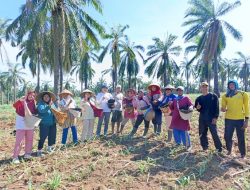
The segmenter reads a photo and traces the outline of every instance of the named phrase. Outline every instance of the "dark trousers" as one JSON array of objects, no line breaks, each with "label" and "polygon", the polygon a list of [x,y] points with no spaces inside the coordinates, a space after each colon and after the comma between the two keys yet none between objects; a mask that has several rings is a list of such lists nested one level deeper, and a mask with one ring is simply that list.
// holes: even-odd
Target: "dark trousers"
[{"label": "dark trousers", "polygon": [[41,150],[43,147],[45,141],[48,136],[48,146],[51,146],[55,144],[56,140],[56,133],[57,129],[56,128],[56,124],[52,124],[54,125],[40,125],[40,131],[39,136],[40,138],[38,144],[38,150]]},{"label": "dark trousers", "polygon": [[204,150],[208,149],[208,147],[209,145],[207,136],[208,130],[209,129],[211,133],[214,143],[215,146],[218,151],[222,151],[222,144],[217,132],[217,126],[208,121],[205,120],[201,118],[199,120],[199,129],[200,143],[203,149]]},{"label": "dark trousers", "polygon": [[138,128],[141,124],[144,120],[144,122],[145,128],[149,128],[149,121],[147,121],[144,119],[144,115],[138,115],[135,123],[134,128],[138,129]]},{"label": "dark trousers", "polygon": [[156,109],[155,113],[155,117],[152,121],[152,122],[154,126],[154,133],[160,134],[161,132],[162,118],[162,112],[161,111],[157,111]]},{"label": "dark trousers", "polygon": [[246,151],[245,134],[245,129],[242,128],[244,124],[244,120],[235,120],[225,119],[225,133],[224,137],[226,142],[226,146],[227,150],[231,152],[233,143],[232,139],[234,131],[236,128],[236,132],[238,140],[238,147],[242,157],[246,155]]}]

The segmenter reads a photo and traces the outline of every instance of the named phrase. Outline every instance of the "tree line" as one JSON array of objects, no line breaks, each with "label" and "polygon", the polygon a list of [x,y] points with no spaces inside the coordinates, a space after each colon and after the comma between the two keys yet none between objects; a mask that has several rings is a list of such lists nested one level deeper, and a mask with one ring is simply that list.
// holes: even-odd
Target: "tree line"
[{"label": "tree line", "polygon": [[[184,15],[183,27],[187,27],[187,31],[182,35],[186,45],[184,49],[176,43],[177,36],[169,33],[164,40],[157,37],[152,37],[152,43],[147,47],[132,42],[126,34],[129,26],[118,25],[107,30],[85,11],[89,6],[102,15],[102,3],[98,0],[42,0],[38,1],[26,0],[26,4],[22,5],[20,14],[15,20],[0,20],[0,55],[2,63],[5,55],[7,61],[8,71],[0,71],[0,87],[2,104],[5,96],[7,102],[15,99],[25,88],[32,87],[38,92],[45,89],[53,90],[56,95],[65,88],[69,88],[74,85],[73,77],[81,82],[81,91],[85,88],[91,88],[96,92],[99,84],[105,81],[103,76],[109,75],[113,81],[109,86],[113,89],[119,82],[123,89],[130,88],[145,88],[147,84],[138,74],[140,70],[140,61],[145,65],[144,75],[160,80],[162,87],[170,83],[177,85],[185,85],[187,93],[196,93],[199,82],[207,81],[218,96],[224,90],[226,82],[229,78],[238,78],[242,83],[245,91],[249,88],[249,73],[250,57],[238,51],[233,59],[222,58],[221,54],[226,47],[226,38],[228,34],[238,41],[242,41],[243,37],[238,29],[234,28],[228,21],[221,18],[242,4],[239,0],[233,3],[223,2],[217,5],[214,0],[189,0],[187,9]],[[92,62],[102,63],[106,56],[110,56],[112,61],[111,67],[103,70],[102,75],[98,81],[93,82],[95,71],[91,64]],[[7,53],[4,47],[4,40],[9,41],[12,46],[21,48],[16,57],[21,59],[21,63],[13,64],[8,61]],[[37,78],[36,84],[26,83],[25,74],[23,68],[29,67],[33,77]],[[41,85],[41,70],[54,76],[53,85],[48,81],[44,81]],[[181,63],[177,63],[177,57],[184,51],[184,57]],[[108,43],[103,44],[102,40]]]}]

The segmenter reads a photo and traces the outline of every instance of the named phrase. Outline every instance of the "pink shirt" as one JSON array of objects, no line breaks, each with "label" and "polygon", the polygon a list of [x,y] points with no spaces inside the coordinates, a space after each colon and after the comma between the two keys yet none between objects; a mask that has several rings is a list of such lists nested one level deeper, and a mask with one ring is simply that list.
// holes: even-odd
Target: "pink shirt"
[{"label": "pink shirt", "polygon": [[[124,98],[123,103],[124,108],[125,106],[124,116],[125,118],[134,119],[137,117],[137,113],[135,109],[136,107],[136,101],[133,99]],[[127,111],[126,106],[127,105],[130,104],[133,106],[133,110],[130,112]]]},{"label": "pink shirt", "polygon": [[[183,120],[180,115],[177,106],[177,100],[176,98],[170,106],[170,108],[172,112],[172,119],[170,127],[172,129],[176,129],[185,131],[189,131],[190,129],[190,124],[189,120]],[[190,98],[186,97],[183,97],[183,98],[179,100],[179,107],[192,106],[192,102],[191,102]]]}]

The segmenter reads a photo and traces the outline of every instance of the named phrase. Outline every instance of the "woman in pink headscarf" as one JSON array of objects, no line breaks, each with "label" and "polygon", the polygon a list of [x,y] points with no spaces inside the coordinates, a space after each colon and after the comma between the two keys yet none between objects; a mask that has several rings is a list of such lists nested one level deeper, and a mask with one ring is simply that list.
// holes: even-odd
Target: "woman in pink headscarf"
[{"label": "woman in pink headscarf", "polygon": [[16,141],[14,149],[13,158],[13,163],[20,163],[18,157],[20,153],[22,140],[25,139],[25,154],[24,158],[29,159],[27,158],[31,158],[31,156],[33,144],[34,128],[30,127],[31,126],[26,126],[25,121],[26,110],[30,110],[31,114],[35,114],[37,113],[36,108],[35,97],[35,93],[33,92],[28,92],[26,96],[16,101],[13,105],[16,111]]}]

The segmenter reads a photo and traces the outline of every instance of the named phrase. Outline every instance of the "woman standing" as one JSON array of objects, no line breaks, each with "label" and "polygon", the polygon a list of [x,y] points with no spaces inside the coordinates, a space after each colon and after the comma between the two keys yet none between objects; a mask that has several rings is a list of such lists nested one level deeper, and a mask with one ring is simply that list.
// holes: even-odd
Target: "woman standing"
[{"label": "woman standing", "polygon": [[89,140],[93,138],[94,122],[95,117],[94,116],[94,111],[91,104],[90,99],[94,94],[93,92],[87,89],[81,93],[81,95],[83,98],[81,102],[82,115],[83,121],[83,128],[81,137],[81,141],[83,142],[87,140]]},{"label": "woman standing", "polygon": [[150,84],[148,87],[150,98],[150,102],[152,106],[152,108],[155,112],[155,117],[152,121],[152,122],[154,126],[154,132],[156,135],[160,135],[161,131],[162,119],[162,113],[159,107],[162,99],[162,95],[160,86],[157,84]]},{"label": "woman standing", "polygon": [[177,92],[177,97],[173,102],[171,101],[169,102],[170,106],[170,108],[172,111],[172,119],[170,127],[170,129],[174,129],[173,130],[174,139],[177,145],[179,145],[182,143],[188,150],[191,146],[190,137],[188,132],[190,129],[190,124],[189,120],[184,120],[179,113],[181,109],[182,110],[192,111],[193,110],[193,106],[190,99],[186,96],[183,95],[184,89],[184,87],[180,86],[176,88]]},{"label": "woman standing", "polygon": [[48,152],[53,152],[53,148],[51,147],[55,144],[56,140],[56,120],[51,110],[51,106],[55,106],[54,103],[56,100],[56,96],[51,92],[46,91],[41,93],[40,93],[37,98],[38,102],[37,111],[38,109],[38,115],[41,120],[40,125],[40,131],[39,136],[40,138],[38,144],[38,149],[37,156],[42,156],[42,150],[46,139],[48,136]]},{"label": "woman standing", "polygon": [[136,91],[132,89],[128,89],[127,92],[126,96],[123,100],[122,104],[124,109],[124,117],[121,124],[121,128],[119,132],[120,133],[122,134],[123,132],[123,130],[128,121],[131,120],[132,124],[132,126],[134,126],[137,115],[135,108],[136,108]]},{"label": "woman standing", "polygon": [[75,144],[78,142],[76,124],[76,119],[72,113],[70,113],[69,109],[77,108],[76,107],[76,103],[74,99],[71,97],[73,97],[73,93],[72,93],[68,90],[64,89],[59,95],[61,99],[60,103],[59,104],[59,108],[65,113],[66,113],[68,117],[64,123],[63,128],[62,140],[62,144],[65,145],[67,140],[68,132],[69,128],[70,128],[72,132],[73,142]]},{"label": "woman standing", "polygon": [[20,153],[21,147],[22,140],[25,139],[25,153],[24,158],[28,159],[31,158],[33,143],[34,130],[33,126],[27,126],[25,123],[25,119],[26,111],[28,108],[31,113],[32,114],[36,114],[35,101],[35,93],[33,92],[28,92],[26,96],[27,97],[23,97],[14,103],[13,106],[15,108],[16,112],[16,141],[14,149],[13,158],[13,163],[17,163],[16,164],[20,163],[18,157]]},{"label": "woman standing", "polygon": [[112,97],[112,96],[108,91],[108,89],[107,85],[102,85],[101,90],[101,92],[97,94],[96,99],[97,104],[100,105],[103,111],[101,118],[100,116],[99,118],[97,126],[96,136],[99,137],[100,137],[101,131],[101,127],[104,119],[104,136],[107,136],[108,131],[108,127],[110,118],[111,110],[108,106],[108,99],[109,101]]},{"label": "woman standing", "polygon": [[[175,99],[176,99],[176,95],[173,94],[174,87],[171,85],[167,85],[165,88],[165,94],[161,103],[160,106],[167,105]],[[171,142],[172,138],[172,129],[169,128],[172,120],[171,110],[169,108],[168,106],[168,108],[170,112],[166,113],[164,113],[166,121],[166,126],[168,134],[168,137],[167,142]]]}]

